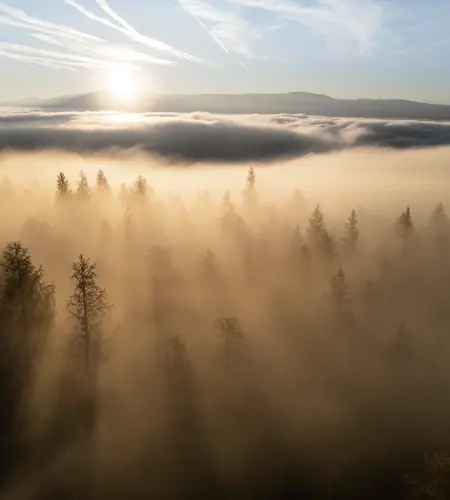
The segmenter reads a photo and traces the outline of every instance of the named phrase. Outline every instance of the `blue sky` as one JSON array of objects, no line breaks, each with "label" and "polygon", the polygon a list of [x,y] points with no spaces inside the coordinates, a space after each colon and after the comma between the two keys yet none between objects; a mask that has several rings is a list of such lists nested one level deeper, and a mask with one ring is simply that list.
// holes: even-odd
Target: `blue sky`
[{"label": "blue sky", "polygon": [[141,86],[160,92],[190,93],[310,91],[340,97],[402,98],[450,103],[450,1],[446,0],[0,0],[0,100],[34,96],[45,97],[95,90],[104,87],[110,68],[119,62],[135,75]]}]

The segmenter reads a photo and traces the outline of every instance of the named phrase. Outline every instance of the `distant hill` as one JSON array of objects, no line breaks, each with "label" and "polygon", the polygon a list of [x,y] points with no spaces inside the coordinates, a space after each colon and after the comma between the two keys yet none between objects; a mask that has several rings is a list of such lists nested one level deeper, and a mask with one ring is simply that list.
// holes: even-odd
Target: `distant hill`
[{"label": "distant hill", "polygon": [[[120,106],[116,103],[108,102],[106,98],[107,92],[94,92],[90,93],[41,100],[31,99],[33,107],[39,107],[48,110],[82,111],[113,110],[143,112],[204,112],[228,114],[263,114],[296,113],[336,117],[349,117],[398,119],[450,120],[450,105],[431,104],[404,100],[366,99],[336,99],[325,95],[302,92],[271,94],[154,94],[142,99],[138,105]],[[24,106],[24,101],[12,103],[3,103],[3,105]]]}]

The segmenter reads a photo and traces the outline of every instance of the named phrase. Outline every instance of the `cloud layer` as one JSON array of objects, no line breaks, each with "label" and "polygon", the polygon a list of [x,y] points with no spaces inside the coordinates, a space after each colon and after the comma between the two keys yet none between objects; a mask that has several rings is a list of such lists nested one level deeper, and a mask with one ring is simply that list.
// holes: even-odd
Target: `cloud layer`
[{"label": "cloud layer", "polygon": [[185,163],[200,162],[235,163],[246,161],[259,161],[264,162],[359,147],[412,148],[450,145],[450,122],[400,121],[330,118],[288,114],[229,116],[200,113],[183,114],[167,113],[128,114],[91,112],[77,112],[47,113],[37,110],[0,110],[0,150],[33,151],[55,149],[83,153],[106,153],[112,150],[140,150],[146,153],[162,157],[173,162]]}]

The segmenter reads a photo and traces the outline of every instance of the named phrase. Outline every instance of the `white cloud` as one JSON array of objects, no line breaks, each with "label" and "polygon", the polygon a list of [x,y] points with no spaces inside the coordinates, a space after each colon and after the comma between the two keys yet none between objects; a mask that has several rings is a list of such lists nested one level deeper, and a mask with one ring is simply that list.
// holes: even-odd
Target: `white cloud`
[{"label": "white cloud", "polygon": [[[0,57],[15,60],[34,66],[42,66],[55,69],[66,69],[74,71],[78,68],[87,67],[97,68],[109,65],[113,62],[118,62],[135,67],[139,64],[176,65],[175,61],[170,58],[156,57],[155,55],[110,43],[104,38],[61,24],[54,23],[28,14],[21,10],[0,2],[0,25],[7,25],[28,31],[29,36],[36,41],[62,50],[57,51],[35,46],[15,44],[0,41],[1,46]],[[176,49],[166,44],[140,34],[110,9],[106,1],[98,1],[99,6],[113,17],[113,21],[94,14],[74,0],[62,0],[74,7],[93,20],[121,32],[128,38],[149,48],[164,51],[169,55],[199,62],[203,61]]]},{"label": "white cloud", "polygon": [[115,22],[96,14],[82,5],[78,2],[74,0],[62,0],[67,4],[73,7],[90,19],[120,32],[133,42],[138,43],[152,49],[158,50],[169,53],[173,56],[198,63],[209,64],[204,60],[182,51],[175,48],[170,45],[147,36],[141,34],[113,11],[109,6],[105,0],[101,2],[96,2],[105,12],[113,18]]},{"label": "white cloud", "polygon": [[320,33],[328,39],[346,38],[355,41],[362,51],[367,51],[374,46],[376,36],[382,28],[384,16],[384,9],[376,0],[316,0],[315,4],[307,6],[303,2],[290,0],[223,0],[229,3],[242,7],[255,8],[275,13],[282,17],[287,21],[296,23],[314,30]]},{"label": "white cloud", "polygon": [[178,0],[179,4],[191,15],[195,18],[223,50],[228,53],[232,52],[248,56],[252,55],[252,44],[256,38],[260,38],[260,33],[255,29],[241,16],[235,12],[222,10],[211,3],[203,0]]},{"label": "white cloud", "polygon": [[[44,58],[51,63],[63,67],[102,67],[104,66],[109,67],[112,63],[104,59],[72,54],[66,52],[62,52],[42,49],[26,45],[4,42],[0,42],[0,50],[17,56],[21,56],[23,60],[29,59],[35,57],[43,59]],[[137,69],[137,67],[129,63],[124,63],[131,68]]]}]

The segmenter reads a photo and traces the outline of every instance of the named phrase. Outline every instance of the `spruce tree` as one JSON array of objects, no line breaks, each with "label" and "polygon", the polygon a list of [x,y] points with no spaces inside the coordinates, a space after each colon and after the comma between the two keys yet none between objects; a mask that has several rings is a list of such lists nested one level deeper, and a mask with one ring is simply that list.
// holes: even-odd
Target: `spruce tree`
[{"label": "spruce tree", "polygon": [[401,214],[397,221],[397,229],[400,236],[403,240],[407,240],[411,236],[413,232],[414,226],[412,219],[411,211],[409,206],[407,206],[406,210]]},{"label": "spruce tree", "polygon": [[132,193],[136,199],[145,199],[148,193],[148,184],[146,179],[141,175],[140,174],[134,182],[132,188]]},{"label": "spruce tree", "polygon": [[96,186],[98,191],[102,193],[108,193],[110,192],[110,188],[108,180],[103,170],[99,170],[96,177]]},{"label": "spruce tree", "polygon": [[63,172],[60,172],[57,177],[57,195],[59,199],[66,199],[71,195],[71,191],[70,187],[69,182],[66,176]]},{"label": "spruce tree", "polygon": [[326,227],[324,219],[324,215],[321,209],[320,205],[316,205],[309,219],[309,223],[307,231],[307,237],[312,251],[317,253],[321,257],[327,260],[331,260],[336,254],[336,244],[334,238],[329,233]]},{"label": "spruce tree", "polygon": [[330,280],[330,291],[326,296],[327,301],[331,310],[336,316],[339,323],[349,323],[353,320],[351,309],[351,305],[352,301],[349,292],[349,288],[343,268],[339,268],[335,274],[334,273]]},{"label": "spruce tree", "polygon": [[257,202],[256,180],[256,176],[255,171],[253,165],[250,165],[247,176],[245,189],[243,194],[244,200],[244,204],[247,208],[251,208],[255,206]]},{"label": "spruce tree", "polygon": [[105,289],[101,288],[97,283],[96,264],[90,262],[90,259],[80,255],[77,261],[72,263],[72,269],[73,273],[71,279],[74,283],[74,292],[66,302],[66,309],[69,315],[74,320],[75,334],[78,345],[82,350],[82,355],[84,359],[86,373],[90,373],[96,366],[100,358],[102,323],[104,316],[111,310],[112,306],[108,301],[108,295]]},{"label": "spruce tree", "polygon": [[346,229],[346,233],[343,239],[344,252],[350,256],[355,252],[357,243],[359,237],[358,220],[356,210],[353,209],[345,225]]},{"label": "spruce tree", "polygon": [[80,171],[79,176],[79,178],[77,188],[77,198],[81,200],[82,201],[88,201],[90,197],[90,189],[88,183],[87,177],[84,171]]},{"label": "spruce tree", "polygon": [[220,336],[220,341],[219,346],[225,366],[229,367],[232,364],[238,360],[240,349],[240,344],[243,338],[243,332],[240,326],[238,318],[232,317],[221,317],[215,321],[214,326],[219,330]]},{"label": "spruce tree", "polygon": [[1,388],[0,421],[0,466],[7,464],[13,465],[20,451],[20,425],[22,421],[20,409],[27,391],[34,378],[35,369],[40,361],[46,342],[48,333],[53,324],[55,300],[55,285],[44,283],[42,267],[37,268],[32,262],[29,252],[20,242],[9,242],[2,253],[0,263],[0,279],[2,285],[0,289],[0,366]]}]

